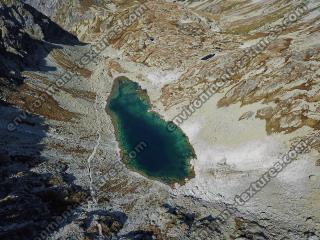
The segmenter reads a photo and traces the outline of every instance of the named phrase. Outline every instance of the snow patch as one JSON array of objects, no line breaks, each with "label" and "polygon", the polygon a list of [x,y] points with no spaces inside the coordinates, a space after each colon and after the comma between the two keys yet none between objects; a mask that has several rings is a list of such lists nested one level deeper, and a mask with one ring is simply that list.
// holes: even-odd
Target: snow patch
[{"label": "snow patch", "polygon": [[147,78],[151,83],[154,86],[162,86],[169,83],[177,80],[178,79],[179,79],[183,72],[182,72],[178,70],[167,71],[157,70],[158,71],[154,71],[147,73]]}]

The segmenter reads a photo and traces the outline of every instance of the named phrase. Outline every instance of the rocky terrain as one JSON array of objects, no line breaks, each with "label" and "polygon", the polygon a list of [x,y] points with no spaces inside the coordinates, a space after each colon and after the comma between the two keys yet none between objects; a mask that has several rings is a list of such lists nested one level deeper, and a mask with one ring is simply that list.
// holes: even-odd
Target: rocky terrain
[{"label": "rocky terrain", "polygon": [[[320,139],[316,136],[320,128],[320,71],[320,3],[316,0],[199,0],[187,1],[69,0],[0,0],[0,114],[0,239],[82,239],[238,239],[272,239],[315,240],[320,238]],[[148,93],[155,110],[170,121],[212,84],[217,83],[227,68],[232,70],[245,51],[256,45],[293,12],[301,13],[281,31],[279,35],[244,65],[180,126],[194,147],[197,157],[193,162],[195,177],[183,185],[170,186],[144,177],[130,170],[122,163],[110,116],[104,111],[114,78],[124,76],[139,83]],[[244,205],[235,208],[232,204],[235,196],[241,194],[299,140],[314,139],[306,150],[292,163]],[[220,213],[227,209],[233,213],[223,224],[216,220]]]}]

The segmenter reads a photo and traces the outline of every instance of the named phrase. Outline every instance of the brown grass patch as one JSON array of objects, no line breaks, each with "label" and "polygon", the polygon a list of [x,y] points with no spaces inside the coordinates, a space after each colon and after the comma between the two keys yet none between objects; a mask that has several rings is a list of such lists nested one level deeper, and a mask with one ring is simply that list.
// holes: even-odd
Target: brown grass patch
[{"label": "brown grass patch", "polygon": [[61,50],[55,49],[51,51],[50,55],[55,61],[60,66],[67,71],[70,71],[74,73],[78,73],[82,76],[86,78],[90,78],[92,74],[93,73],[89,70],[85,68],[80,68],[74,63],[70,59],[66,58],[66,56]]},{"label": "brown grass patch", "polygon": [[228,24],[227,29],[228,27],[228,33],[241,34],[245,34],[251,31],[259,28],[269,23],[275,22],[276,21],[282,18],[285,14],[291,10],[292,10],[292,6],[287,6],[267,15],[247,18],[240,21],[233,22]]},{"label": "brown grass patch", "polygon": [[[8,98],[8,102],[12,103],[20,108],[33,114],[37,114],[49,119],[53,120],[62,121],[70,121],[78,116],[78,114],[68,111],[59,106],[57,102],[54,98],[43,91],[38,90],[29,85],[25,83],[19,87],[18,91],[12,93]],[[45,96],[45,102],[41,102],[40,107],[32,109],[31,107],[34,106],[37,99],[36,97],[41,95]]]},{"label": "brown grass patch", "polygon": [[89,10],[91,6],[95,4],[95,1],[93,0],[82,0],[78,1],[80,2],[80,8],[79,8],[82,13],[83,13],[88,10]]},{"label": "brown grass patch", "polygon": [[90,101],[94,101],[96,97],[96,93],[89,91],[82,90],[72,89],[61,87],[60,89],[65,92],[70,94],[71,95],[73,96],[71,97],[85,99]]}]

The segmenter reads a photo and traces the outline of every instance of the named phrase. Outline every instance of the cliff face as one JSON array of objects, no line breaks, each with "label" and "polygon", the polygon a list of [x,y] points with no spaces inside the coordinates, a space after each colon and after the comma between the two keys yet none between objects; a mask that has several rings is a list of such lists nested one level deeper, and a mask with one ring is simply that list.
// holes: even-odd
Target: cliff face
[{"label": "cliff face", "polygon": [[[31,68],[38,69],[44,66],[43,61],[50,51],[55,48],[54,44],[77,44],[78,39],[67,32],[54,23],[48,18],[28,5],[15,1],[5,1],[0,5],[1,18],[0,16],[1,32],[2,38],[0,44],[1,57],[0,61],[0,71],[3,83],[4,84],[18,84],[22,82],[23,78],[20,74],[24,68]],[[7,81],[3,78],[5,77]]]},{"label": "cliff face", "polygon": [[[0,17],[1,33],[0,50],[1,54],[0,61],[0,107],[1,111],[0,150],[0,175],[1,179],[0,188],[1,208],[0,239],[33,239],[55,219],[70,207],[80,202],[87,192],[73,183],[72,175],[66,172],[68,167],[57,159],[55,164],[49,163],[47,157],[42,154],[46,146],[41,142],[46,138],[49,128],[44,118],[39,115],[37,110],[25,112],[29,109],[30,103],[35,101],[41,92],[41,83],[32,85],[22,73],[26,68],[30,72],[39,71],[45,73],[51,70],[46,64],[45,58],[55,49],[60,48],[57,44],[79,44],[78,39],[65,31],[42,14],[28,5],[15,1],[2,1],[0,5]],[[39,171],[34,170],[41,165],[46,167]],[[9,128],[21,124],[21,129]]]},{"label": "cliff face", "polygon": [[[243,206],[233,207],[234,196],[241,194],[297,142],[315,135],[319,130],[319,62],[320,56],[319,1],[292,1],[278,0],[258,1],[244,0],[158,1],[92,0],[88,1],[36,0],[15,1],[1,0],[0,5],[0,178],[0,239],[90,239],[191,239],[316,239],[320,238],[319,185],[319,138],[315,139],[304,153]],[[142,176],[127,169],[121,161],[111,119],[105,111],[106,102],[114,79],[122,75],[138,82],[148,93],[155,110],[167,120],[173,120],[200,95],[212,85],[216,91],[180,125],[194,146],[197,157],[194,161],[195,177],[182,186],[170,187]],[[291,13],[293,21],[285,25],[274,39],[262,42]],[[226,209],[232,213],[225,223],[216,222],[217,216]],[[231,76],[225,83],[221,83],[221,76],[227,73]],[[247,54],[245,63],[238,62]]]}]

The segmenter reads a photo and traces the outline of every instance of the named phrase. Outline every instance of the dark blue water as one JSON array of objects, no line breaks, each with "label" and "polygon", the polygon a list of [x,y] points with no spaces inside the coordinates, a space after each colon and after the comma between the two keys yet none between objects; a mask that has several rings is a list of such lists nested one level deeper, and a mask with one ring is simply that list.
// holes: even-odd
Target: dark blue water
[{"label": "dark blue water", "polygon": [[142,90],[138,84],[124,77],[120,77],[115,80],[112,92],[108,100],[107,111],[111,116],[115,127],[117,139],[119,143],[123,160],[132,170],[139,172],[151,178],[157,179],[167,183],[182,182],[186,179],[193,176],[193,171],[190,165],[190,160],[195,157],[194,151],[187,138],[179,127],[173,132],[167,131],[167,122],[160,117],[157,113],[150,111],[150,101],[146,92]]}]

